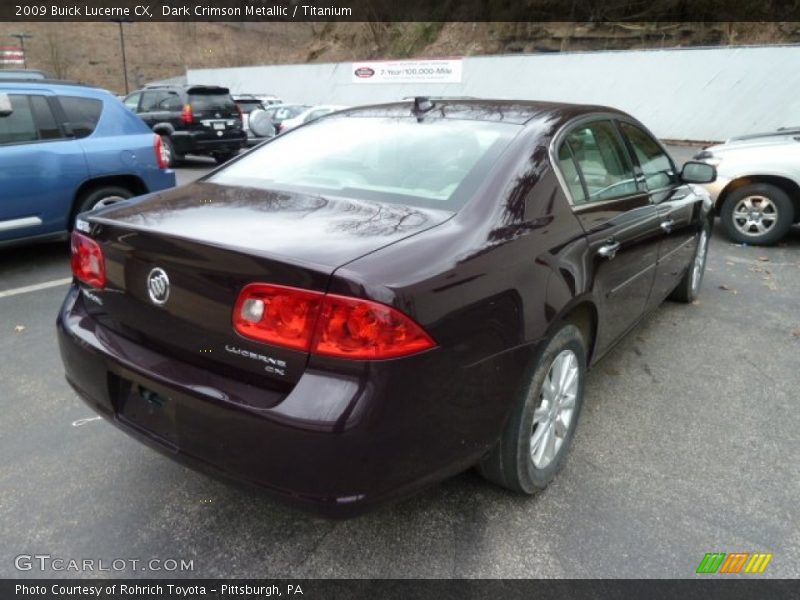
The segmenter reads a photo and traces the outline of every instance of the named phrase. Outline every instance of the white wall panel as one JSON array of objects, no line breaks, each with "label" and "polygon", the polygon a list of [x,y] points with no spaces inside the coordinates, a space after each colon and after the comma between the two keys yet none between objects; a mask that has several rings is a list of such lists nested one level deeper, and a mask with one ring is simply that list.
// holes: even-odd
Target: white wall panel
[{"label": "white wall panel", "polygon": [[315,104],[322,103],[351,105],[389,101],[416,95],[446,95],[562,101],[608,105],[627,111],[641,120],[660,137],[667,139],[704,140],[723,140],[730,136],[774,129],[781,126],[800,126],[800,46],[771,46],[767,47],[746,47],[511,55],[464,58],[462,82],[457,84],[372,84],[354,83],[350,74],[351,63],[333,63],[188,70],[188,82],[224,85],[239,93],[273,93],[287,101]]}]

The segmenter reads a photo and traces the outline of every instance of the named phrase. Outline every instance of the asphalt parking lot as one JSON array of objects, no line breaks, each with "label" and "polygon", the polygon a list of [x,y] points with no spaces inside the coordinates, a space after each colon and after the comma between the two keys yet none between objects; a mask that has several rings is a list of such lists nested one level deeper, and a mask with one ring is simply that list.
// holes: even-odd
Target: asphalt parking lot
[{"label": "asphalt parking lot", "polygon": [[[307,515],[263,496],[189,471],[129,438],[95,416],[65,383],[55,340],[54,320],[67,286],[34,287],[69,277],[69,257],[66,243],[0,250],[0,451],[0,577],[43,576],[39,571],[16,571],[13,558],[21,554],[44,554],[67,559],[193,559],[195,570],[171,575],[214,577],[692,577],[705,552],[773,552],[766,577],[800,577],[800,397],[800,229],[795,228],[779,247],[741,247],[728,242],[716,227],[701,298],[695,305],[664,304],[590,373],[583,415],[564,472],[537,498],[520,497],[493,487],[471,470],[405,501],[352,520],[332,521]],[[180,184],[203,174],[212,163],[194,160],[179,171]],[[117,574],[140,577],[164,575],[127,569]],[[47,571],[45,576],[76,576],[72,573]]]}]

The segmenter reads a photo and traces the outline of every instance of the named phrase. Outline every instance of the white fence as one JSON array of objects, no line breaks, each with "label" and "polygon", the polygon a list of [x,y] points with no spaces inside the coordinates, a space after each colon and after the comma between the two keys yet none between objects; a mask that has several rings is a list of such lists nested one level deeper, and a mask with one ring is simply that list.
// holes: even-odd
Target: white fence
[{"label": "white fence", "polygon": [[741,47],[511,55],[464,58],[461,83],[369,84],[353,81],[353,63],[336,63],[187,70],[188,82],[227,85],[234,93],[269,93],[291,102],[352,105],[389,101],[417,95],[469,96],[489,98],[549,100],[608,105],[627,111],[641,120],[661,138],[681,140],[723,140],[730,136],[774,129],[783,126],[800,126],[800,46],[769,46],[765,47]]}]

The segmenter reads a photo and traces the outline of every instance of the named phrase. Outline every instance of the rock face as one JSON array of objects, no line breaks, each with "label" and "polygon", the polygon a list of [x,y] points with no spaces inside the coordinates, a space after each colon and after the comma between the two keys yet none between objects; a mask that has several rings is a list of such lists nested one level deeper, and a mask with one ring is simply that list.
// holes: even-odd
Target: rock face
[{"label": "rock face", "polygon": [[[139,23],[124,26],[129,82],[132,89],[151,81],[183,74],[186,68],[358,60],[373,58],[404,58],[418,56],[451,56],[508,53],[523,53],[751,44],[800,43],[800,22],[758,23],[624,23],[602,22],[584,23],[552,22],[422,23],[213,23],[177,22],[172,23]],[[118,26],[112,23],[0,23],[0,40],[24,29],[35,36],[26,42],[28,67],[45,70],[59,78],[74,79],[101,86],[117,93],[124,93]],[[255,92],[270,93],[269,82],[263,82]]]}]

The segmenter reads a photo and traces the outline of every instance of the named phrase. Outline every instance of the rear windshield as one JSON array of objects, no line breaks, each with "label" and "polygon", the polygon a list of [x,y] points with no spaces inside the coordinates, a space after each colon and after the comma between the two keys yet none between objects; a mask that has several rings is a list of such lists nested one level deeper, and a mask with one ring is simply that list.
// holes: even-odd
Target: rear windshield
[{"label": "rear windshield", "polygon": [[189,93],[189,101],[195,111],[228,110],[235,110],[235,104],[229,93],[207,93]]},{"label": "rear windshield", "polygon": [[261,102],[256,100],[237,100],[236,103],[241,109],[244,113],[249,113],[256,109],[262,108]]},{"label": "rear windshield", "polygon": [[414,118],[351,118],[334,116],[313,123],[278,137],[211,176],[209,181],[219,184],[314,193],[322,193],[415,206],[458,210],[479,184],[499,154],[519,130],[519,126],[502,123],[437,119],[419,122]]}]

